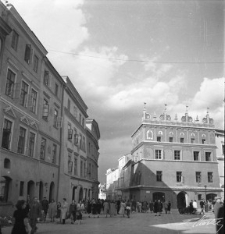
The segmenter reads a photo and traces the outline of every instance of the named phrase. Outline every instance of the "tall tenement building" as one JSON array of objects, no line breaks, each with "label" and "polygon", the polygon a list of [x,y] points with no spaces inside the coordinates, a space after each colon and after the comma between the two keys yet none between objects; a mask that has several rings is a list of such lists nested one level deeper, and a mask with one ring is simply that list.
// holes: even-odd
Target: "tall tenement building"
[{"label": "tall tenement building", "polygon": [[213,123],[213,119],[209,117],[209,113],[199,122],[198,117],[194,120],[188,113],[188,108],[179,121],[176,115],[174,121],[167,112],[166,107],[163,114],[158,117],[155,115],[151,116],[144,107],[142,122],[136,131],[132,134],[132,143],[133,147],[131,153],[133,157],[133,163],[128,162],[123,169],[124,171],[123,176],[127,174],[127,178],[123,178],[124,182],[120,189],[124,197],[142,201],[145,200],[149,201],[159,199],[163,201],[167,200],[171,201],[173,208],[184,207],[189,204],[191,200],[210,199],[214,199],[215,196],[220,195],[221,190],[218,172],[218,164],[216,154],[215,131],[215,127]]},{"label": "tall tenement building", "polygon": [[[98,142],[100,135],[97,122],[93,120],[87,120],[87,107],[69,78],[63,79],[46,56],[48,52],[16,10],[11,4],[4,4],[0,1],[0,215],[12,215],[17,200],[37,197],[40,201],[45,197],[49,200],[54,199],[61,202],[64,196],[69,201],[97,197],[98,189],[98,165],[99,151]],[[87,148],[87,144],[92,147],[91,149]]]}]

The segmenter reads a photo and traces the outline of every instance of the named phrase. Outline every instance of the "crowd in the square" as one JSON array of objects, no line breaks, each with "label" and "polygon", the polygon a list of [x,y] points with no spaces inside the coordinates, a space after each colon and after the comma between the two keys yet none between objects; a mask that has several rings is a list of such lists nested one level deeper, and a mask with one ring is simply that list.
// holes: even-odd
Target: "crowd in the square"
[{"label": "crowd in the square", "polygon": [[[46,222],[48,217],[48,222],[55,222],[61,224],[71,223],[72,224],[82,224],[83,215],[85,214],[87,218],[112,217],[117,216],[130,218],[132,213],[136,212],[139,213],[154,213],[155,216],[161,216],[162,213],[167,214],[171,214],[171,202],[169,201],[162,202],[161,200],[150,201],[150,202],[145,201],[125,200],[121,199],[117,200],[108,199],[104,200],[100,199],[80,200],[78,203],[74,200],[69,204],[65,197],[61,202],[56,203],[53,199],[49,203],[45,196],[41,202],[36,197],[31,201],[19,200],[16,206],[16,210],[13,215],[15,221],[12,230],[12,234],[34,234],[37,230],[37,222]],[[188,207],[188,211],[191,214],[198,211],[197,202],[195,201],[191,201]],[[208,203],[207,204],[203,199],[200,203],[200,214],[205,214]],[[218,211],[220,206],[222,206],[220,202],[214,202],[214,209],[215,215],[218,215]]]}]

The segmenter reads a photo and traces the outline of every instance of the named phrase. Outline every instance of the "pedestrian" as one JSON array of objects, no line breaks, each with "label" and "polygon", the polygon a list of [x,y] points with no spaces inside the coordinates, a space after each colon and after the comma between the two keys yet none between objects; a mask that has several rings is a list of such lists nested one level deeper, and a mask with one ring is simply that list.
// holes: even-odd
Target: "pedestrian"
[{"label": "pedestrian", "polygon": [[191,200],[189,204],[189,211],[191,215],[193,212],[193,200]]},{"label": "pedestrian", "polygon": [[116,203],[117,205],[117,214],[119,214],[121,201],[118,199]]},{"label": "pedestrian", "polygon": [[95,218],[97,214],[97,205],[95,200],[93,197],[91,204],[91,208],[93,217]]},{"label": "pedestrian", "polygon": [[126,205],[126,207],[127,217],[130,218],[131,208],[131,204],[130,200],[127,200]]},{"label": "pedestrian", "polygon": [[68,209],[68,204],[65,197],[64,199],[63,197],[63,201],[61,207],[61,214],[62,224],[65,224],[65,221],[67,217]]},{"label": "pedestrian", "polygon": [[121,216],[122,214],[124,218],[125,212],[126,204],[124,200],[122,200],[120,204],[120,209],[119,213]]},{"label": "pedestrian", "polygon": [[165,213],[167,214],[168,210],[168,202],[166,200],[164,204]]},{"label": "pedestrian", "polygon": [[154,204],[151,200],[149,204],[150,212],[153,213],[153,210]]},{"label": "pedestrian", "polygon": [[30,218],[30,225],[32,229],[31,232],[31,234],[35,233],[37,229],[38,229],[36,223],[37,225],[37,218],[38,220],[41,216],[41,208],[42,208],[40,203],[37,198],[38,197],[34,197],[34,198],[30,205],[29,220]]},{"label": "pedestrian", "polygon": [[171,202],[169,200],[168,205],[168,212],[170,215],[171,207]]},{"label": "pedestrian", "polygon": [[60,220],[60,224],[61,222],[61,204],[59,201],[57,204],[57,214],[56,218],[59,218]]},{"label": "pedestrian", "polygon": [[160,217],[163,210],[163,204],[159,199],[158,201],[158,207],[159,215]]},{"label": "pedestrian", "polygon": [[77,206],[75,201],[73,199],[72,202],[69,207],[69,215],[71,220],[71,224],[74,224],[76,222],[76,218]]},{"label": "pedestrian", "polygon": [[200,204],[200,206],[201,210],[199,214],[201,215],[202,213],[204,216],[205,212],[204,210],[205,204],[205,203],[203,199],[201,199]]},{"label": "pedestrian", "polygon": [[76,216],[78,223],[79,224],[81,224],[82,218],[82,212],[84,208],[84,204],[83,206],[81,199],[80,201],[77,205],[77,209]]},{"label": "pedestrian", "polygon": [[27,213],[25,209],[26,209],[26,204],[25,200],[19,200],[16,205],[17,210],[13,212],[15,213],[13,214],[14,222],[14,226],[13,226],[11,234],[27,234],[31,232],[31,228],[29,224]]},{"label": "pedestrian", "polygon": [[98,219],[100,214],[101,214],[101,210],[102,206],[100,199],[98,199],[96,205],[97,214],[98,216],[97,215]]},{"label": "pedestrian", "polygon": [[193,212],[194,214],[197,213],[197,209],[198,209],[197,205],[197,201],[195,199],[193,202]]},{"label": "pedestrian", "polygon": [[157,216],[159,211],[159,205],[157,200],[155,200],[154,205],[154,210],[155,216]]},{"label": "pedestrian", "polygon": [[43,221],[46,222],[47,213],[48,211],[49,203],[47,199],[45,198],[47,197],[44,197],[41,203],[42,207],[43,217]]},{"label": "pedestrian", "polygon": [[56,217],[57,211],[57,205],[54,199],[52,199],[51,203],[49,204],[48,215],[49,213],[50,222],[54,222],[54,218]]},{"label": "pedestrian", "polygon": [[109,213],[109,204],[110,204],[108,200],[106,199],[103,204],[104,209],[104,213],[106,216],[105,216],[107,219],[107,216]]},{"label": "pedestrian", "polygon": [[217,205],[215,212],[214,210],[216,225],[216,233],[219,234],[224,234],[224,203],[222,204],[223,203],[219,203],[218,207]]}]

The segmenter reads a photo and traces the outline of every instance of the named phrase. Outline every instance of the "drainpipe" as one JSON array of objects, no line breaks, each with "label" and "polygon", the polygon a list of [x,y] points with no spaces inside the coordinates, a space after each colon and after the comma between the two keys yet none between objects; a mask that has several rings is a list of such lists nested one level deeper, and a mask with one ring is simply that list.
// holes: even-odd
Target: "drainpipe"
[{"label": "drainpipe", "polygon": [[63,153],[63,146],[62,148],[63,140],[63,125],[64,109],[63,111],[64,105],[64,95],[65,85],[63,82],[62,89],[61,110],[62,126],[61,128],[60,126],[60,148],[59,153],[60,151],[59,157],[58,178],[58,187],[57,191],[56,200],[58,203],[59,194],[60,186],[59,188],[60,180],[61,164],[61,156]]}]

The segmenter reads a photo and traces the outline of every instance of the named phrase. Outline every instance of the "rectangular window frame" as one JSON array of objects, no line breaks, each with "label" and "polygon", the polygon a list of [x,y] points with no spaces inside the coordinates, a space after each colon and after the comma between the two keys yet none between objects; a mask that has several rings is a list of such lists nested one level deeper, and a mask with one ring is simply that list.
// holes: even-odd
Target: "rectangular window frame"
[{"label": "rectangular window frame", "polygon": [[38,56],[35,54],[34,53],[33,67],[34,72],[38,73],[36,72],[38,72],[39,60]]},{"label": "rectangular window frame", "polygon": [[210,162],[212,161],[212,155],[211,157],[212,153],[213,152],[207,152],[209,151],[205,152],[205,161]]},{"label": "rectangular window frame", "polygon": [[155,149],[155,159],[158,160],[162,160],[163,156],[162,158],[163,154],[163,153],[161,149]]},{"label": "rectangular window frame", "polygon": [[193,157],[194,161],[200,161],[200,152],[198,151],[193,151]]},{"label": "rectangular window frame", "polygon": [[[1,147],[5,149],[9,150],[11,149],[11,145],[13,137],[13,133],[14,121],[8,118],[4,117],[3,122],[2,137],[2,142]],[[3,143],[4,139],[6,139],[6,137],[8,138],[7,143]],[[8,126],[9,122],[11,123],[10,128],[7,128],[10,126]],[[7,147],[4,146],[8,145],[7,146]],[[8,123],[6,123],[7,121]]]},{"label": "rectangular window frame", "polygon": [[158,182],[162,182],[162,171],[156,171],[156,181]]},{"label": "rectangular window frame", "polygon": [[41,139],[40,152],[40,158],[41,160],[45,160],[46,153],[46,149],[47,141],[46,139],[42,137]]},{"label": "rectangular window frame", "polygon": [[5,95],[10,97],[13,98],[14,98],[14,91],[16,82],[16,78],[17,74],[10,68],[8,68],[7,71],[6,84],[5,91]]},{"label": "rectangular window frame", "polygon": [[20,98],[20,105],[24,106],[22,107],[27,107],[28,99],[29,87],[30,87],[28,83],[23,80],[22,81],[21,87]]},{"label": "rectangular window frame", "polygon": [[181,171],[177,171],[176,174],[176,181],[177,183],[181,183],[182,181],[182,172]]},{"label": "rectangular window frame", "polygon": [[55,144],[53,144],[52,153],[52,163],[55,164],[56,164],[57,152],[57,145]]},{"label": "rectangular window frame", "polygon": [[25,50],[24,61],[28,64],[32,63],[31,62],[31,55],[32,51],[31,46],[30,44],[26,44]]},{"label": "rectangular window frame", "polygon": [[177,161],[181,161],[181,150],[174,150],[174,160]]},{"label": "rectangular window frame", "polygon": [[207,173],[208,179],[208,183],[213,183],[213,172],[209,172]]},{"label": "rectangular window frame", "polygon": [[31,131],[30,131],[29,135],[28,144],[28,156],[34,158],[36,141],[36,133],[35,133]]},{"label": "rectangular window frame", "polygon": [[201,176],[201,172],[197,171],[196,174],[196,183],[201,183],[202,177]]},{"label": "rectangular window frame", "polygon": [[[25,148],[26,144],[27,130],[25,127],[21,126],[19,128],[19,134],[17,148],[17,153],[19,154],[23,154],[27,153],[25,152],[26,150],[26,146]],[[23,134],[23,135],[21,134],[22,132]],[[23,132],[20,131],[22,130]]]},{"label": "rectangular window frame", "polygon": [[13,48],[16,52],[18,48],[19,38],[19,34],[14,30],[12,30],[12,35],[11,48]]}]

